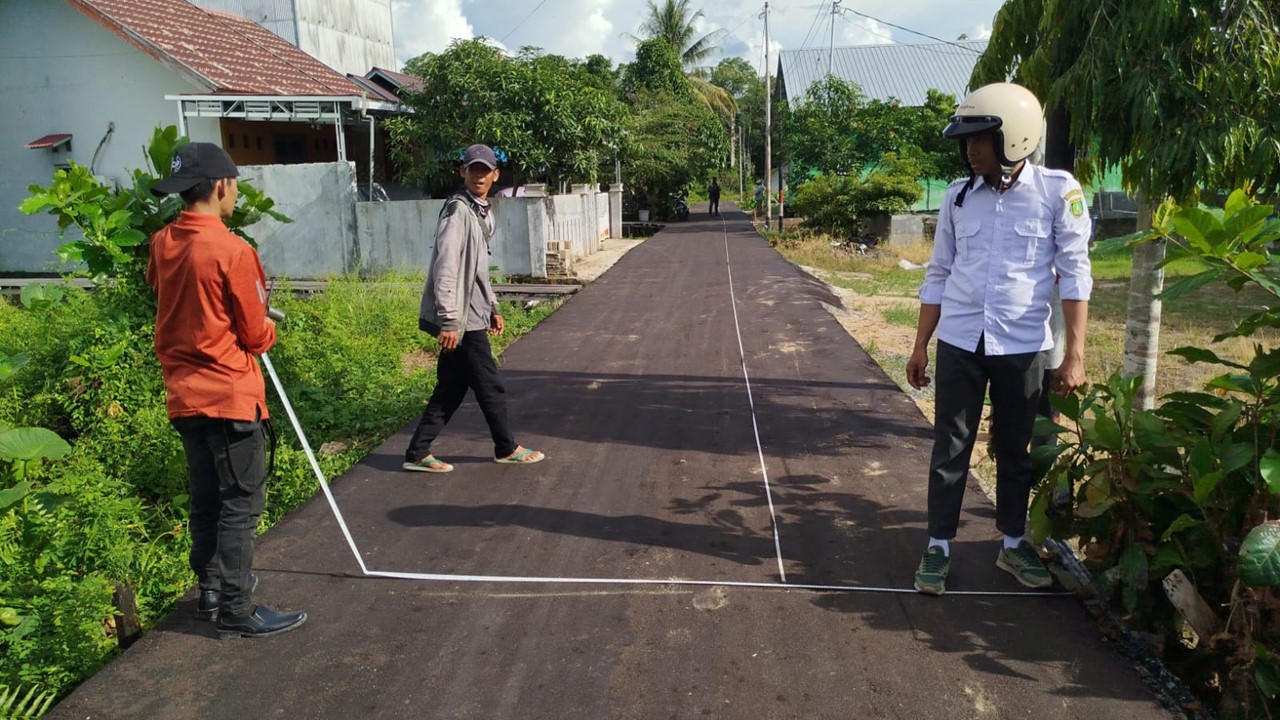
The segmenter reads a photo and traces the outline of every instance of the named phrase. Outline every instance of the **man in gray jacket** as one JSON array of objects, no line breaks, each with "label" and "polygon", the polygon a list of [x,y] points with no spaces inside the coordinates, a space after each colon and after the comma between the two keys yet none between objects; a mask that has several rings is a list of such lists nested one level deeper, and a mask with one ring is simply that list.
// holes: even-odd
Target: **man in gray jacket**
[{"label": "man in gray jacket", "polygon": [[490,147],[477,144],[466,148],[460,172],[465,186],[448,199],[438,221],[433,257],[420,308],[419,328],[438,338],[440,347],[436,386],[406,452],[403,469],[418,472],[445,473],[453,471],[453,466],[433,456],[430,446],[460,406],[469,388],[473,391],[488,424],[495,447],[495,462],[511,464],[533,464],[545,459],[543,453],[517,445],[508,425],[505,392],[487,336],[504,332],[504,322],[488,276],[489,245],[495,230],[488,194],[499,175],[497,158]]}]

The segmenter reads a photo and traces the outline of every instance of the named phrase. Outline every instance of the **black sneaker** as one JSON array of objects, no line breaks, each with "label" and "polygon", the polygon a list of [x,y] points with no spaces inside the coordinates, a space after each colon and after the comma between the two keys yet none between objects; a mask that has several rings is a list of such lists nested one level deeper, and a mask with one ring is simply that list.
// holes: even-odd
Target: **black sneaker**
[{"label": "black sneaker", "polygon": [[[217,620],[222,594],[217,590],[205,590],[200,592],[195,616],[196,620],[209,621]],[[249,580],[249,591],[251,595],[256,589],[258,582],[257,574],[251,574]]]},{"label": "black sneaker", "polygon": [[247,615],[222,616],[217,623],[217,634],[219,639],[233,639],[243,637],[266,637],[283,633],[295,629],[305,622],[307,616],[305,612],[277,612],[263,605],[255,605]]}]

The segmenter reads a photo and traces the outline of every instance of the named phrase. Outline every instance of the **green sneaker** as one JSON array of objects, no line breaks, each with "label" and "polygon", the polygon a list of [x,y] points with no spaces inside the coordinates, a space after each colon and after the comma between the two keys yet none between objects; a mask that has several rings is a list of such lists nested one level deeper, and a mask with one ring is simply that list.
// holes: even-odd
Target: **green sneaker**
[{"label": "green sneaker", "polygon": [[996,566],[1008,572],[1024,586],[1032,588],[1049,588],[1053,583],[1052,577],[1045,567],[1036,551],[1028,541],[1024,540],[1014,549],[1002,548],[997,557]]},{"label": "green sneaker", "polygon": [[949,558],[940,547],[935,546],[927,548],[915,573],[914,588],[921,593],[941,596],[945,591],[945,582],[949,569]]}]

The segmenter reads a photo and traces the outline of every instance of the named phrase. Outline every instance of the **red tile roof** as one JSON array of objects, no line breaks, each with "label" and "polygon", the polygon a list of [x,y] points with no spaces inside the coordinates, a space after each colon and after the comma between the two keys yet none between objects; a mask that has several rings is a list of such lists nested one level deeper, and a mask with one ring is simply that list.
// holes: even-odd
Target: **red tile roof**
[{"label": "red tile roof", "polygon": [[54,148],[66,142],[69,142],[72,138],[71,134],[60,133],[58,134],[49,134],[25,144],[25,147],[29,149],[35,149]]},{"label": "red tile roof", "polygon": [[294,96],[353,96],[367,93],[342,75],[254,22],[233,14],[202,9],[184,0],[65,0],[94,20],[162,63],[172,65],[195,81],[208,87],[210,94]]}]

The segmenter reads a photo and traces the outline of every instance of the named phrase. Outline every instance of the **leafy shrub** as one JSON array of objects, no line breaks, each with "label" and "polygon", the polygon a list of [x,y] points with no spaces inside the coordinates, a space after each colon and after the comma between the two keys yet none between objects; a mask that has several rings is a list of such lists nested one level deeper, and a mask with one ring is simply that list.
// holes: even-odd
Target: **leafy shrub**
[{"label": "leafy shrub", "polygon": [[866,233],[864,221],[868,217],[904,211],[920,198],[917,163],[886,154],[880,166],[861,177],[820,173],[797,187],[791,199],[791,204],[796,213],[804,218],[805,227],[843,239],[862,236]]},{"label": "leafy shrub", "polygon": [[[163,617],[194,582],[186,560],[190,544],[186,528],[186,464],[178,437],[168,424],[162,378],[152,350],[152,301],[121,282],[90,292],[73,289],[56,305],[26,308],[0,304],[0,425],[43,425],[57,429],[71,441],[70,453],[57,464],[35,464],[25,474],[22,502],[4,502],[19,484],[13,473],[0,473],[0,683],[29,685],[61,692],[94,672],[112,657],[116,647],[113,592],[121,584],[133,590],[144,629]],[[333,277],[326,293],[299,298],[278,287],[272,303],[289,313],[271,355],[314,449],[335,440],[342,449],[318,455],[323,471],[335,478],[420,412],[432,388],[436,341],[416,329],[422,276],[407,275],[369,282]],[[316,481],[273,391],[267,391],[280,442],[261,529],[265,529],[316,493]],[[555,309],[550,303],[528,310],[505,303],[508,332],[493,343],[500,350]]]},{"label": "leafy shrub", "polygon": [[[29,211],[49,210],[67,227],[84,221],[90,231],[62,251],[81,257],[100,281],[93,291],[46,286],[24,293],[22,307],[0,301],[0,608],[0,688],[24,688],[24,700],[0,690],[0,701],[40,708],[49,694],[59,695],[109,661],[117,646],[116,589],[132,590],[144,630],[166,614],[193,583],[188,555],[186,465],[179,438],[168,423],[163,382],[154,351],[155,298],[141,280],[146,245],[133,244],[130,229],[158,227],[156,217],[138,217],[139,212],[167,213],[169,206],[144,204],[142,196],[157,179],[137,171],[132,200],[97,191],[75,168],[58,176],[51,188],[32,187],[40,199],[26,206]],[[420,412],[430,389],[436,342],[416,329],[421,276],[395,276],[376,283],[335,277],[328,291],[310,299],[281,292],[272,301],[289,313],[272,356],[314,448],[337,439],[345,448],[319,454],[323,471],[336,477]],[[273,392],[268,391],[281,442],[263,517],[263,530],[315,493],[316,482]],[[507,305],[507,333],[494,342],[499,350],[551,312],[553,304],[529,311]],[[229,224],[239,229],[270,209],[270,201],[240,185],[246,205]],[[152,163],[165,170],[178,138],[160,130],[151,150]],[[29,450],[9,429],[34,439]],[[51,437],[69,440],[65,453]]]},{"label": "leafy shrub", "polygon": [[[50,186],[29,185],[30,195],[19,207],[26,215],[44,212],[55,217],[61,230],[75,227],[80,235],[58,248],[57,255],[62,262],[84,263],[89,276],[99,280],[143,273],[149,237],[177,216],[184,206],[177,194],[159,198],[150,192],[154,185],[169,174],[174,153],[189,141],[178,135],[177,127],[156,128],[145,155],[152,172],[136,168],[131,175],[132,185],[117,192],[99,182],[86,167],[72,163],[68,169],[57,169]],[[274,202],[246,182],[239,184],[240,199],[227,225],[232,231],[253,242],[243,229],[267,215],[283,223],[291,220],[273,210]]]},{"label": "leafy shrub", "polygon": [[[1170,351],[1188,360],[1223,366],[1225,373],[1212,380],[1204,392],[1172,392],[1151,412],[1133,407],[1138,380],[1117,377],[1091,387],[1084,396],[1055,399],[1066,425],[1053,427],[1069,439],[1057,448],[1038,449],[1033,458],[1042,466],[1052,463],[1032,505],[1032,530],[1037,536],[1078,537],[1086,561],[1140,628],[1165,640],[1165,656],[1222,716],[1261,718],[1280,697],[1280,594],[1280,409],[1280,349],[1258,345],[1249,365],[1221,359],[1210,348],[1186,347]],[[1269,205],[1257,204],[1237,190],[1219,211],[1165,205],[1157,216],[1155,231],[1136,240],[1170,242],[1169,262],[1185,256],[1198,258],[1210,268],[1170,286],[1161,297],[1171,302],[1204,285],[1221,280],[1237,292],[1247,286],[1260,287],[1280,299],[1280,260],[1269,248],[1280,236],[1280,222]],[[1167,598],[1163,583],[1175,569],[1184,573],[1207,610],[1186,617]],[[1280,327],[1280,314],[1264,307],[1215,340],[1250,335],[1260,329]],[[1072,493],[1076,501],[1066,512],[1054,513],[1053,496]]]}]

